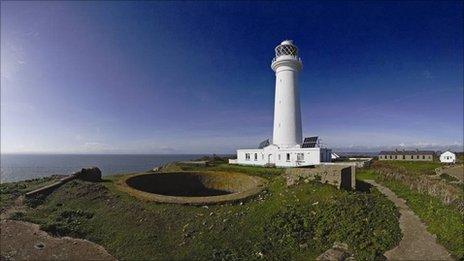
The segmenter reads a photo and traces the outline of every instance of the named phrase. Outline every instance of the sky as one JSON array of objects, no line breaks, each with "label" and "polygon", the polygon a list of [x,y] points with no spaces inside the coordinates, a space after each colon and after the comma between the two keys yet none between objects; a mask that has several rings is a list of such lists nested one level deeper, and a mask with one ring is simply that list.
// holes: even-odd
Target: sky
[{"label": "sky", "polygon": [[385,147],[400,147],[463,146],[463,2],[327,1],[316,2],[212,1],[179,2],[173,1],[113,2],[55,1],[49,2],[1,1],[1,153],[231,153],[240,148],[256,148],[261,141],[272,137],[275,82],[275,75],[270,66],[275,47],[283,40],[291,38],[298,47],[304,67],[299,76],[299,83],[304,136],[320,136],[326,146],[343,150],[358,148],[369,150]]}]

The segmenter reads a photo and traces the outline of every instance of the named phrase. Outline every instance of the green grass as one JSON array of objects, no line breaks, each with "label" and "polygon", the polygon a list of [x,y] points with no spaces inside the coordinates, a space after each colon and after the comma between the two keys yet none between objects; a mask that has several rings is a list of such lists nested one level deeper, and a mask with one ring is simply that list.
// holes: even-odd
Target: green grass
[{"label": "green grass", "polygon": [[406,200],[408,205],[427,225],[428,231],[436,235],[437,235],[438,241],[450,251],[457,259],[462,260],[464,257],[464,216],[456,209],[451,206],[444,205],[441,201],[431,196],[412,191],[406,186],[397,181],[385,181],[383,183],[400,197]]},{"label": "green grass", "polygon": [[311,182],[288,188],[283,177],[279,175],[283,169],[235,166],[220,164],[212,167],[183,167],[187,168],[242,172],[267,177],[269,181],[268,188],[259,195],[242,203],[215,205],[206,207],[162,204],[140,201],[118,190],[114,183],[118,176],[109,177],[106,182],[94,183],[79,181],[71,181],[50,195],[43,204],[30,210],[19,218],[40,224],[42,228],[57,235],[70,235],[85,238],[102,245],[118,259],[215,259],[240,260],[258,259],[262,256],[266,259],[313,259],[332,246],[335,241],[347,243],[358,259],[373,259],[397,244],[401,237],[398,221],[398,212],[392,203],[375,191],[366,193],[337,190],[335,187]]},{"label": "green grass", "polygon": [[198,166],[184,166],[183,169],[186,170],[199,170],[220,171],[241,172],[266,178],[268,178],[271,176],[275,176],[283,174],[285,170],[284,168],[268,168],[252,166],[230,165],[226,163],[221,163],[216,165],[204,167]]},{"label": "green grass", "polygon": [[409,172],[410,174],[419,175],[425,174],[427,175],[431,175],[435,174],[435,169],[441,166],[441,164],[437,162],[430,162],[410,161],[376,161],[373,165],[373,167],[379,167],[398,168],[402,168]]},{"label": "green grass", "polygon": [[356,172],[356,179],[359,180],[363,181],[366,180],[374,180],[376,179],[378,175],[376,174],[374,170],[370,169],[362,168],[364,169],[357,169]]}]

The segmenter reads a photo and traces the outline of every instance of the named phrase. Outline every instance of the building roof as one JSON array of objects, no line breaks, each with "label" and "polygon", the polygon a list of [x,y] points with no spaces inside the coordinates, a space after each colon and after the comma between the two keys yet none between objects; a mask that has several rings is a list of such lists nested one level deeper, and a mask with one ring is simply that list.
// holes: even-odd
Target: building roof
[{"label": "building roof", "polygon": [[400,150],[397,150],[393,151],[382,151],[378,154],[381,155],[434,155],[434,151],[422,151],[418,150],[410,151]]}]

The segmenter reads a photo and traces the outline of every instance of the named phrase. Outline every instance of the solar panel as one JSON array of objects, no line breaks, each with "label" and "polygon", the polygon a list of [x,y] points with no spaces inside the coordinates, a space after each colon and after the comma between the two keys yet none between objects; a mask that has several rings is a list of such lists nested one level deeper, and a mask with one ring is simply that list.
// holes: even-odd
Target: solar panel
[{"label": "solar panel", "polygon": [[316,147],[316,146],[318,142],[318,136],[313,136],[315,137],[309,137],[305,138],[303,144],[302,143],[302,148],[312,148]]},{"label": "solar panel", "polygon": [[261,149],[269,145],[270,145],[270,143],[269,139],[266,139],[266,140],[260,143],[258,148]]}]

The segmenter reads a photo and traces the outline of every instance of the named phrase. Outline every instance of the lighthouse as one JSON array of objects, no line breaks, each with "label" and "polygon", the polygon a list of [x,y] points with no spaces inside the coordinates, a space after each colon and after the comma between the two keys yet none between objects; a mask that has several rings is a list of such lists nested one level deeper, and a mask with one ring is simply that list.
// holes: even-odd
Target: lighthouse
[{"label": "lighthouse", "polygon": [[321,146],[316,136],[308,137],[303,140],[300,102],[298,80],[298,76],[302,68],[302,62],[299,56],[297,47],[292,40],[283,40],[275,49],[275,55],[270,66],[275,73],[275,91],[274,112],[273,133],[272,142],[268,139],[260,143],[258,148],[244,149],[237,150],[237,159],[230,159],[228,163],[232,164],[266,166],[287,167],[295,167],[317,165],[322,164],[331,160],[331,150]]},{"label": "lighthouse", "polygon": [[302,143],[302,133],[301,114],[299,93],[298,86],[298,74],[302,67],[302,62],[298,55],[298,49],[291,40],[285,40],[275,48],[275,56],[272,61],[271,67],[275,73],[275,97],[274,116],[273,139],[273,144],[283,148],[295,147]]}]

